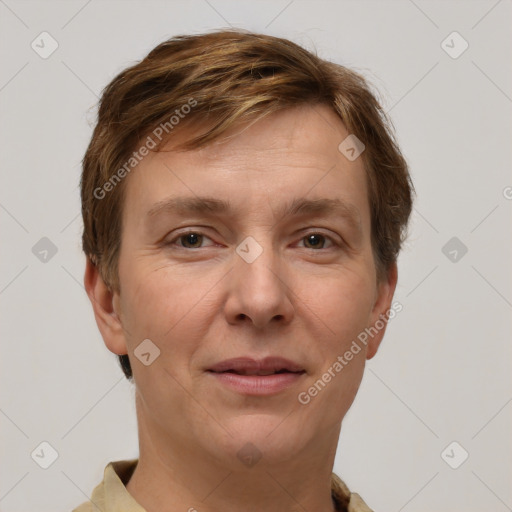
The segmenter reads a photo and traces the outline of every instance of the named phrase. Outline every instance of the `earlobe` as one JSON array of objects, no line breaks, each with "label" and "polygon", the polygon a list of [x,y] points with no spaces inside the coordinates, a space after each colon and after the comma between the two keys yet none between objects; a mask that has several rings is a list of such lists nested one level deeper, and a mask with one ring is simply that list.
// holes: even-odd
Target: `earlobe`
[{"label": "earlobe", "polygon": [[96,266],[91,261],[87,256],[86,261],[86,268],[84,278],[84,285],[88,296],[91,302],[97,325],[103,338],[105,344],[110,351],[116,354],[121,355],[127,354],[126,342],[119,312],[118,298],[117,294],[109,289],[103,280]]},{"label": "earlobe", "polygon": [[378,285],[377,295],[371,315],[371,323],[368,329],[371,334],[368,339],[366,357],[368,360],[374,357],[384,336],[386,329],[393,298],[396,287],[398,276],[398,271],[396,262],[389,267],[385,277],[381,280]]}]

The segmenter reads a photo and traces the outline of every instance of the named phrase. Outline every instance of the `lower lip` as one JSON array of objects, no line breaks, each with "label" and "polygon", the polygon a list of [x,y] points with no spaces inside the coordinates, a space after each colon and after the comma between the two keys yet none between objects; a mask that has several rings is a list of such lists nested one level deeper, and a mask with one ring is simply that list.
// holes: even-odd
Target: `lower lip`
[{"label": "lower lip", "polygon": [[221,373],[209,372],[212,375],[220,382],[233,390],[246,395],[265,396],[275,394],[286,389],[299,381],[305,372],[299,373],[286,373],[267,375],[269,376],[255,375],[249,376],[226,372]]}]

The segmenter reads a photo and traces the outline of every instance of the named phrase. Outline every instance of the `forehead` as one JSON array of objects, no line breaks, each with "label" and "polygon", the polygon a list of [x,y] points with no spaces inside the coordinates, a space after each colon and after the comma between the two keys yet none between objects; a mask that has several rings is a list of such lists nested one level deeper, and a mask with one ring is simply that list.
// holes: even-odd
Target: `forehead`
[{"label": "forehead", "polygon": [[[340,155],[338,148],[340,142],[350,134],[337,114],[329,106],[319,104],[294,107],[269,114],[258,120],[254,119],[237,124],[227,130],[217,139],[210,144],[195,151],[189,152],[190,162],[195,158],[219,166],[224,159],[242,159],[248,150],[253,155],[257,152],[263,152],[257,156],[277,157],[281,154],[285,155],[287,161],[304,165],[313,164],[317,168],[319,164],[332,165]],[[172,151],[174,146],[206,129],[199,127],[188,126],[168,143],[164,151]]]},{"label": "forehead", "polygon": [[263,200],[274,210],[284,209],[282,203],[290,204],[302,197],[342,200],[359,211],[362,222],[369,216],[365,171],[362,157],[350,162],[338,149],[340,143],[348,137],[349,133],[335,112],[325,105],[315,105],[284,110],[270,115],[263,119],[238,125],[229,129],[217,140],[203,148],[189,151],[173,151],[174,146],[204,131],[190,126],[177,133],[159,153],[151,153],[139,163],[128,179],[125,199],[131,206],[128,210],[144,216],[152,214],[167,198],[203,196],[217,197],[241,208],[253,209],[261,207]]}]

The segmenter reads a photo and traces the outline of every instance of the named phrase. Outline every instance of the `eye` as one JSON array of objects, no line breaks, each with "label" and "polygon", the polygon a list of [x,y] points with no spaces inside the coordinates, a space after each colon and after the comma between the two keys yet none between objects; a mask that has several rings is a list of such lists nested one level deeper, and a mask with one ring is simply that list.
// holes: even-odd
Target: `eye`
[{"label": "eye", "polygon": [[306,242],[305,243],[306,248],[311,249],[325,249],[324,244],[325,246],[325,241],[330,241],[331,245],[332,246],[336,245],[331,238],[327,236],[320,233],[309,233],[301,239]]},{"label": "eye", "polygon": [[[210,238],[198,231],[190,231],[178,235],[168,242],[166,245],[186,249],[198,249],[204,247],[202,243],[206,240],[211,240]],[[332,238],[321,233],[310,233],[301,238],[304,243],[304,247],[307,249],[317,250],[322,249],[328,249],[337,245],[338,245]],[[324,247],[327,242],[331,246]]]},{"label": "eye", "polygon": [[167,245],[174,245],[177,241],[181,242],[177,246],[181,248],[194,249],[201,248],[201,242],[205,239],[211,240],[209,238],[199,232],[193,231],[188,232],[180,234],[168,243]]}]

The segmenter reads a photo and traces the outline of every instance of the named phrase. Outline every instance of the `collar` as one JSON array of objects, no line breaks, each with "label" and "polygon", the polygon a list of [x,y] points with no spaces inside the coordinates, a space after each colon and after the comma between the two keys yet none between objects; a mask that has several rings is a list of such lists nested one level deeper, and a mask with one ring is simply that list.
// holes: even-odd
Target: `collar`
[{"label": "collar", "polygon": [[[131,477],[139,460],[137,459],[126,460],[110,462],[105,468],[103,481],[94,489],[90,501],[85,503],[72,511],[74,512],[146,512],[144,508],[139,504],[135,500],[127,490],[125,486]],[[336,474],[332,472],[331,483],[332,497],[338,512],[372,512],[358,494],[350,492],[347,486]]]}]

